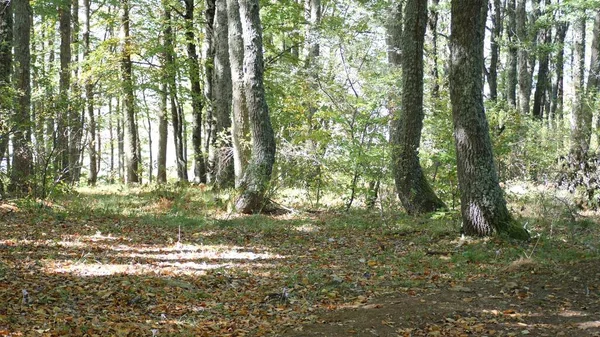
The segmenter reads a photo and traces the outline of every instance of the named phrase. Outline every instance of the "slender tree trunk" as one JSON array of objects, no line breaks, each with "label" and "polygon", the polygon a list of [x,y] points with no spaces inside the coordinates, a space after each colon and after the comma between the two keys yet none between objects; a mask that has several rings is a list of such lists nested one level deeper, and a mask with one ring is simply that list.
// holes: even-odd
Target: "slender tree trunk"
[{"label": "slender tree trunk", "polygon": [[71,108],[69,100],[69,94],[71,78],[71,71],[70,67],[71,59],[71,1],[64,1],[59,9],[60,51],[60,67],[59,90],[59,104],[57,114],[57,123],[56,127],[57,139],[57,153],[60,160],[59,165],[59,180],[70,181],[71,173],[70,156],[69,131],[70,133],[69,117]]},{"label": "slender tree trunk", "polygon": [[402,33],[403,11],[403,6],[404,0],[394,0],[390,8],[390,12],[386,24],[386,39],[388,62],[391,65],[399,67],[401,66],[402,46]]},{"label": "slender tree trunk", "polygon": [[508,23],[506,29],[507,33],[508,45],[507,63],[506,68],[507,68],[506,81],[506,93],[507,101],[510,107],[516,108],[516,98],[517,76],[518,46],[516,30],[516,4],[515,0],[508,0],[506,10],[508,18]]},{"label": "slender tree trunk", "polygon": [[256,213],[263,209],[267,201],[265,195],[268,189],[275,158],[276,146],[265,95],[263,79],[264,65],[262,46],[262,29],[260,21],[258,0],[240,0],[240,17],[242,22],[244,46],[245,89],[250,121],[253,146],[251,159],[245,174],[241,195],[236,203],[236,209],[243,213]]},{"label": "slender tree trunk", "polygon": [[[587,102],[585,104],[585,108],[589,110],[589,114],[592,114],[594,107],[598,101],[598,93],[600,90],[600,60],[599,56],[600,50],[600,11],[597,11],[594,20],[593,33],[591,49],[590,66],[587,84],[586,93]],[[596,134],[600,126],[600,115],[597,115],[595,128]]]},{"label": "slender tree trunk", "polygon": [[529,50],[530,44],[527,23],[526,0],[517,0],[516,19],[516,23],[517,37],[519,41],[518,58],[518,76],[519,98],[519,109],[522,114],[528,114],[530,106],[530,98],[531,88],[529,68]]},{"label": "slender tree trunk", "polygon": [[[88,116],[88,122],[89,142],[88,147],[90,164],[89,167],[90,172],[88,180],[88,183],[93,186],[97,183],[98,165],[96,146],[96,121],[94,111],[94,100],[92,79],[88,77],[85,82],[86,109]],[[89,59],[90,51],[91,53],[90,39],[91,0],[83,0],[84,11],[84,30],[83,34],[84,46],[84,59]],[[87,70],[89,70],[89,66],[87,66]]]},{"label": "slender tree trunk", "polygon": [[79,38],[80,29],[79,18],[79,0],[72,0],[72,36],[71,40],[72,56],[72,60],[70,61],[72,74],[72,80],[70,84],[71,88],[70,107],[68,120],[70,132],[69,137],[69,148],[70,178],[70,183],[74,184],[79,181],[81,170],[80,159],[83,150],[81,144],[83,136],[83,120],[85,117],[85,108],[82,107],[81,100],[81,88],[79,84],[79,47],[80,43]]},{"label": "slender tree trunk", "polygon": [[574,93],[573,110],[571,124],[571,139],[570,154],[575,164],[583,162],[586,158],[587,153],[589,149],[592,125],[592,112],[585,108],[585,92],[584,85],[585,63],[586,20],[585,17],[576,20],[574,24],[574,45],[573,79]]},{"label": "slender tree trunk", "polygon": [[226,0],[216,0],[216,7],[214,27],[214,45],[215,49],[214,68],[213,115],[215,120],[214,129],[217,138],[212,138],[214,150],[211,153],[212,157],[210,161],[214,163],[214,184],[218,187],[227,187],[234,186],[234,171],[232,151],[231,132],[232,77],[229,57],[228,34],[227,5]]},{"label": "slender tree trunk", "polygon": [[[3,96],[7,96],[7,94],[11,88],[10,77],[11,77],[12,61],[13,29],[13,24],[11,0],[1,0],[0,3],[0,91]],[[2,163],[6,153],[7,162],[9,157],[7,153],[8,147],[9,132],[8,121],[8,116],[4,115],[0,117],[0,163]],[[8,101],[9,100],[0,100],[0,111],[7,112],[11,110],[11,106]],[[4,194],[4,186],[0,178],[0,199]]]},{"label": "slender tree trunk", "polygon": [[176,77],[177,67],[175,63],[175,41],[173,32],[170,5],[163,1],[164,21],[165,62],[170,103],[171,117],[173,129],[173,138],[175,149],[176,164],[178,177],[179,181],[188,182],[187,169],[187,162],[184,155],[183,132],[183,125],[184,121],[180,113],[177,98],[177,84]]},{"label": "slender tree trunk", "polygon": [[555,63],[556,80],[552,89],[552,101],[550,111],[551,119],[561,120],[563,116],[564,88],[564,44],[569,25],[566,21],[563,23],[559,23],[556,29],[555,43],[559,46],[558,47]]},{"label": "slender tree trunk", "polygon": [[28,193],[31,182],[32,166],[30,106],[31,102],[30,67],[30,34],[32,22],[31,21],[31,8],[28,1],[16,1],[12,3],[14,14],[14,59],[15,63],[14,74],[15,87],[19,91],[16,98],[15,111],[13,118],[13,123],[15,130],[12,137],[13,153],[11,181],[10,190],[17,192]]},{"label": "slender tree trunk", "polygon": [[214,36],[214,25],[216,8],[215,3],[216,0],[206,0],[205,19],[204,64],[204,68],[205,72],[204,77],[204,93],[206,104],[205,140],[205,153],[207,157],[205,162],[207,171],[207,182],[214,182],[214,163],[210,159],[214,155],[210,152],[213,150],[212,144],[215,137],[214,130],[213,105],[214,89],[214,61],[215,57]]},{"label": "slender tree trunk", "polygon": [[244,51],[244,44],[242,34],[242,28],[239,13],[239,5],[238,0],[227,0],[228,25],[229,41],[229,55],[231,68],[232,84],[232,107],[233,113],[232,136],[234,165],[235,183],[235,188],[240,188],[244,174],[250,155],[250,132],[246,102],[244,90],[244,75],[243,71]]},{"label": "slender tree trunk", "polygon": [[469,235],[487,236],[495,231],[506,232],[511,236],[524,239],[528,238],[527,232],[515,224],[507,208],[503,193],[500,188],[495,166],[488,126],[483,103],[483,79],[481,74],[484,64],[483,52],[487,6],[487,0],[464,0],[462,1],[453,1],[451,7],[451,29],[450,46],[451,50],[450,87],[457,158],[459,184],[461,195],[461,209],[464,232]]},{"label": "slender tree trunk", "polygon": [[502,34],[502,23],[501,0],[493,0],[493,8],[494,10],[492,18],[492,28],[490,44],[490,64],[488,72],[488,82],[490,93],[490,98],[492,101],[496,101],[498,96],[498,68],[500,48],[499,41]]},{"label": "slender tree trunk", "polygon": [[439,0],[432,0],[431,17],[430,16],[429,26],[431,34],[432,43],[431,47],[432,58],[431,56],[432,61],[431,74],[433,82],[431,92],[431,97],[435,100],[440,99],[439,89],[440,91],[440,79],[438,67],[438,33],[437,33],[439,17]]},{"label": "slender tree trunk", "polygon": [[203,104],[202,91],[200,83],[200,73],[198,55],[196,49],[196,45],[194,29],[194,0],[184,0],[185,8],[185,32],[187,43],[188,67],[192,104],[193,125],[192,140],[194,155],[194,178],[196,182],[206,183],[206,166],[202,143],[202,129],[203,119],[202,114]]},{"label": "slender tree trunk", "polygon": [[[544,118],[544,112],[543,110],[545,105],[547,89],[549,85],[549,49],[552,42],[551,27],[547,27],[544,32],[544,41],[539,53],[540,55],[536,88],[534,95],[534,103],[532,113],[533,117],[540,119]],[[550,1],[546,0],[546,5],[550,6]],[[547,110],[545,114],[549,114]]]},{"label": "slender tree trunk", "polygon": [[391,136],[393,168],[397,192],[404,208],[408,214],[414,215],[434,211],[444,207],[443,203],[435,194],[426,179],[419,161],[419,150],[424,117],[423,106],[423,57],[424,39],[427,20],[427,0],[407,0],[404,15],[404,25],[402,43],[402,94],[401,113],[395,115],[392,124]]},{"label": "slender tree trunk", "polygon": [[[166,79],[164,79],[161,88],[159,96],[160,96],[160,109],[158,119],[159,117],[159,137],[158,146],[157,183],[167,183],[166,166],[167,151],[168,131],[168,118],[167,120],[168,112],[167,113],[168,88],[166,83]],[[166,72],[166,68],[164,71]]]},{"label": "slender tree trunk", "polygon": [[135,120],[135,112],[134,93],[132,77],[131,44],[130,37],[129,0],[120,0],[121,6],[121,37],[122,41],[121,54],[121,78],[123,94],[123,107],[125,111],[124,127],[125,141],[125,155],[126,177],[126,183],[130,184],[139,182],[138,168],[139,162],[138,152],[137,126]]},{"label": "slender tree trunk", "polygon": [[114,142],[115,144],[114,130],[113,119],[114,121],[113,113],[112,96],[108,96],[108,116],[109,130],[110,152],[110,167],[109,176],[108,180],[110,184],[115,184],[115,147]]}]

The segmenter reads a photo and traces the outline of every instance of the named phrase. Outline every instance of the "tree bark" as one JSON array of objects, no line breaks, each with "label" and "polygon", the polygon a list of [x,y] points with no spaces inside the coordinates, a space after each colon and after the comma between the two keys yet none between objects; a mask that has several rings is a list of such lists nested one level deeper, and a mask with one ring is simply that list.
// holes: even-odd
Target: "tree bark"
[{"label": "tree bark", "polygon": [[552,89],[552,101],[550,111],[550,119],[562,119],[563,115],[564,97],[564,46],[567,30],[568,32],[569,22],[564,22],[557,24],[555,42],[558,46],[558,49],[555,61],[556,80]]},{"label": "tree bark", "polygon": [[251,158],[243,180],[241,195],[236,203],[236,209],[242,213],[255,213],[261,211],[267,202],[265,195],[268,189],[275,158],[276,146],[265,95],[263,79],[264,75],[264,62],[262,48],[262,29],[260,21],[258,0],[240,0],[240,17],[242,21],[243,36],[245,49],[244,51],[245,87],[253,145]]},{"label": "tree bark", "polygon": [[[11,0],[1,0],[0,3],[0,92],[3,97],[9,97],[11,86],[12,53],[13,39],[13,24]],[[1,99],[0,102],[0,109],[3,115],[0,119],[0,164],[6,156],[8,162],[8,154],[6,154],[8,148],[9,130],[9,118],[8,114],[11,110],[10,100]],[[0,179],[0,199],[4,194],[4,186]]]},{"label": "tree bark", "polygon": [[238,0],[227,0],[228,25],[229,41],[229,55],[231,68],[232,84],[232,110],[233,114],[232,133],[235,185],[236,188],[240,188],[244,174],[250,155],[250,135],[247,105],[244,90],[244,75],[243,71],[244,45],[242,34],[242,28],[239,13],[239,5]]},{"label": "tree bark", "polygon": [[573,83],[574,91],[573,110],[571,124],[571,139],[570,154],[575,163],[580,163],[584,161],[588,152],[590,143],[592,124],[592,112],[585,108],[585,93],[584,84],[585,62],[586,21],[585,17],[576,20],[574,24],[574,45],[573,56]]},{"label": "tree bark", "polygon": [[500,48],[499,41],[502,34],[502,23],[501,0],[493,0],[493,8],[494,10],[492,18],[492,29],[490,43],[490,64],[488,72],[488,82],[490,93],[490,98],[492,101],[496,101],[498,96],[498,75],[497,77]]},{"label": "tree bark", "polygon": [[204,58],[204,80],[204,94],[206,103],[205,142],[205,153],[207,156],[205,163],[207,172],[207,182],[214,182],[214,163],[209,159],[212,155],[211,151],[213,150],[212,144],[215,137],[214,130],[213,105],[214,89],[214,60],[215,56],[214,39],[214,25],[216,8],[215,4],[215,0],[206,0],[205,18],[205,38],[203,46]]},{"label": "tree bark", "polygon": [[424,117],[423,106],[423,85],[424,65],[423,57],[424,39],[427,20],[427,0],[407,0],[404,15],[404,25],[402,43],[402,88],[401,113],[395,115],[392,124],[391,136],[393,168],[397,192],[404,208],[408,214],[415,215],[434,211],[444,207],[444,203],[437,197],[425,177],[419,161],[419,150]]},{"label": "tree bark", "polygon": [[508,0],[506,10],[508,18],[508,22],[506,27],[508,42],[507,67],[506,82],[506,93],[507,101],[510,107],[516,108],[516,98],[517,76],[518,47],[516,29],[516,5],[515,0]]},{"label": "tree bark", "polygon": [[214,127],[214,132],[216,137],[212,139],[212,145],[214,149],[211,153],[210,161],[214,164],[214,184],[218,187],[227,187],[234,186],[234,169],[232,157],[231,126],[232,82],[232,76],[229,56],[228,33],[227,5],[226,0],[216,0],[216,6],[214,27],[214,45],[215,49],[214,68],[213,114],[215,122]]},{"label": "tree bark", "polygon": [[200,83],[200,73],[198,56],[196,48],[194,25],[194,0],[184,0],[185,8],[185,32],[187,44],[188,64],[188,71],[189,75],[192,105],[193,125],[192,135],[194,170],[195,181],[201,183],[206,183],[206,166],[202,143],[202,125],[203,121],[202,112],[203,106],[202,91]]},{"label": "tree bark", "polygon": [[531,81],[530,83],[531,76],[529,72],[529,50],[530,44],[528,31],[526,5],[526,0],[517,0],[516,19],[516,23],[517,37],[519,41],[518,58],[518,76],[519,98],[519,109],[522,114],[528,114],[530,107]]},{"label": "tree bark", "polygon": [[451,7],[451,28],[450,47],[451,51],[450,84],[450,92],[453,115],[454,132],[457,155],[457,169],[461,198],[461,207],[463,231],[469,235],[486,236],[496,232],[507,232],[510,236],[525,239],[529,238],[527,232],[515,224],[507,208],[503,193],[500,188],[495,166],[488,126],[483,103],[483,80],[481,72],[484,65],[483,50],[487,5],[487,0],[465,0],[461,1],[453,1]]},{"label": "tree bark", "polygon": [[431,34],[432,43],[431,47],[432,51],[432,60],[431,73],[433,84],[432,82],[431,97],[434,99],[440,99],[439,89],[440,91],[440,77],[438,67],[438,33],[437,33],[439,17],[439,0],[432,0],[431,17],[430,16],[429,26]]},{"label": "tree bark", "polygon": [[[542,119],[544,116],[544,111],[547,89],[549,85],[549,49],[552,42],[551,27],[546,27],[544,31],[544,40],[539,52],[540,56],[536,88],[534,95],[534,103],[532,113],[533,118]],[[546,5],[550,6],[550,1],[546,0]],[[549,114],[547,110],[545,114]]]},{"label": "tree bark", "polygon": [[[159,113],[158,117],[159,121],[159,134],[158,147],[157,170],[157,181],[159,184],[163,184],[167,182],[166,167],[168,132],[168,111],[167,113],[168,106],[167,102],[168,98],[168,89],[166,81],[164,77],[159,94],[160,98]],[[162,70],[165,72],[168,70],[164,69]]]},{"label": "tree bark", "polygon": [[[594,22],[592,42],[591,48],[590,67],[587,84],[587,88],[586,90],[590,99],[593,95],[597,94],[600,88],[600,59],[599,55],[600,51],[600,11],[597,11],[594,18]],[[587,105],[591,108],[589,104]]]},{"label": "tree bark", "polygon": [[81,144],[83,136],[83,121],[85,117],[85,110],[81,103],[81,88],[79,84],[79,47],[80,43],[79,38],[80,31],[79,16],[79,0],[72,0],[72,12],[71,19],[72,25],[71,52],[72,58],[70,62],[73,80],[70,81],[71,91],[69,115],[69,141],[70,184],[74,184],[80,180],[81,168],[80,160],[82,152],[82,148]]},{"label": "tree bark", "polygon": [[401,66],[402,46],[402,38],[403,6],[404,0],[394,0],[391,5],[389,14],[386,25],[386,39],[388,63],[395,66]]},{"label": "tree bark", "polygon": [[15,103],[15,112],[13,118],[13,123],[15,130],[12,137],[13,153],[11,181],[10,187],[11,191],[16,192],[28,193],[31,182],[30,180],[32,172],[32,162],[30,116],[31,93],[30,74],[30,34],[32,22],[31,21],[31,8],[28,1],[14,1],[12,5],[14,13],[14,24],[13,28],[14,40],[14,59],[15,63],[14,74],[14,78],[15,86],[18,91]]},{"label": "tree bark", "polygon": [[135,120],[134,91],[132,77],[131,44],[130,37],[129,4],[129,0],[120,0],[121,6],[121,37],[122,41],[121,52],[121,78],[123,94],[123,107],[125,111],[125,115],[123,129],[125,136],[125,144],[124,149],[126,172],[126,183],[130,184],[139,182],[138,166],[139,164],[138,152],[137,126]]},{"label": "tree bark", "polygon": [[177,66],[175,63],[175,38],[173,33],[170,4],[163,0],[164,30],[165,63],[167,84],[169,96],[173,134],[177,172],[179,181],[188,182],[187,169],[187,163],[184,151],[183,125],[184,121],[179,109],[177,97],[177,83],[176,78]]},{"label": "tree bark", "polygon": [[[88,183],[93,186],[97,183],[98,165],[96,146],[96,123],[94,111],[94,100],[92,79],[88,76],[85,81],[86,108],[88,116],[88,123],[89,141],[88,148],[90,164],[89,167],[90,174],[88,179]],[[83,34],[84,46],[84,59],[88,60],[91,51],[90,38],[91,0],[83,0],[84,10],[84,30]],[[89,64],[86,69],[89,71]]]},{"label": "tree bark", "polygon": [[70,112],[71,108],[69,100],[69,96],[71,77],[71,71],[70,67],[71,61],[71,1],[64,1],[59,9],[60,50],[60,65],[59,88],[59,104],[57,113],[56,138],[57,136],[56,147],[59,160],[59,169],[58,176],[59,180],[70,181],[71,173],[69,133],[70,129],[69,120]]}]

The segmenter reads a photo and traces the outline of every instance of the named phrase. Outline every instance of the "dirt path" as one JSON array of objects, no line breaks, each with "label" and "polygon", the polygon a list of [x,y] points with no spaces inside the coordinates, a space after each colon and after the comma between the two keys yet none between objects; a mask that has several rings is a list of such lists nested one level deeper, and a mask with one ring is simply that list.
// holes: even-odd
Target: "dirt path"
[{"label": "dirt path", "polygon": [[426,289],[400,290],[396,293],[390,293],[358,308],[349,308],[324,314],[317,323],[297,328],[289,332],[284,336],[370,336],[578,336],[600,336],[600,260],[579,263],[574,265],[542,270],[526,263],[513,270],[506,270],[499,279],[481,279],[459,285],[449,285]]}]

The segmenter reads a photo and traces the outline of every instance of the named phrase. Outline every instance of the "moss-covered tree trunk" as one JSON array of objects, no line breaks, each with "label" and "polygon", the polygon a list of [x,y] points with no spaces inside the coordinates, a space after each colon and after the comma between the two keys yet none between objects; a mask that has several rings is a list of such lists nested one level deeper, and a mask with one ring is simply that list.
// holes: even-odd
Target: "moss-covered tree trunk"
[{"label": "moss-covered tree trunk", "polygon": [[529,236],[524,229],[515,224],[507,208],[503,193],[500,187],[494,161],[490,137],[483,102],[483,85],[482,70],[484,65],[483,48],[487,6],[487,0],[464,0],[451,2],[451,31],[450,46],[451,50],[450,87],[457,158],[459,186],[461,195],[461,209],[463,230],[467,235],[490,236],[494,231],[505,232],[514,237],[525,239]]},{"label": "moss-covered tree trunk", "polygon": [[244,81],[245,95],[247,103],[251,130],[252,148],[251,158],[243,180],[241,194],[236,203],[236,209],[242,213],[255,213],[261,211],[267,202],[265,195],[268,188],[275,159],[276,146],[268,108],[266,100],[263,80],[264,76],[264,62],[262,48],[262,29],[260,21],[258,0],[239,0],[240,16],[242,24],[244,45]]},{"label": "moss-covered tree trunk", "polygon": [[394,115],[391,137],[393,168],[397,192],[404,208],[410,214],[417,214],[434,211],[444,207],[444,203],[436,196],[426,179],[419,161],[419,150],[424,117],[423,106],[423,87],[424,63],[423,58],[424,38],[427,20],[427,0],[408,0],[405,7],[404,24],[402,39],[402,91],[401,110]]}]

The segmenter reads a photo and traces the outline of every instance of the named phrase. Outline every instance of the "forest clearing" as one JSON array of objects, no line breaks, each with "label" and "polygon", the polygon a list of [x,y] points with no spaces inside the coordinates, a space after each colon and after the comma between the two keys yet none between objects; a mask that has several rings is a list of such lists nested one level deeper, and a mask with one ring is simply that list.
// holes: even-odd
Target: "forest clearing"
[{"label": "forest clearing", "polygon": [[455,211],[414,218],[392,212],[360,211],[295,212],[290,214],[238,216],[227,211],[227,200],[197,188],[162,189],[84,190],[51,203],[25,202],[2,204],[0,235],[0,336],[523,336],[598,336],[600,332],[600,232],[595,214],[578,215],[545,195],[512,197],[511,206],[519,207],[533,235],[529,243],[498,238],[468,238],[458,235],[459,217]]},{"label": "forest clearing", "polygon": [[600,336],[600,0],[0,0],[0,336],[449,336]]}]

